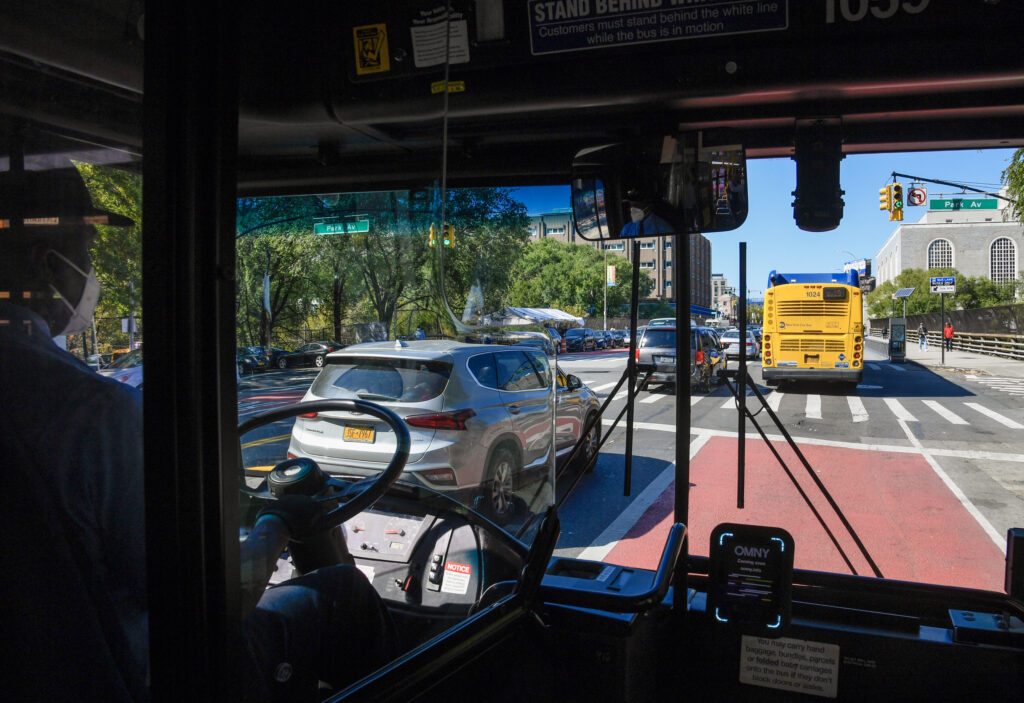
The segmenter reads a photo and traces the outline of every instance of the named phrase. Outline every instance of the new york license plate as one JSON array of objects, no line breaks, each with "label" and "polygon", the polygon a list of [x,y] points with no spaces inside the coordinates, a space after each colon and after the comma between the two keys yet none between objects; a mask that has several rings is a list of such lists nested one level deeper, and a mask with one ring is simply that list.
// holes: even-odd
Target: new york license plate
[{"label": "new york license plate", "polygon": [[375,436],[375,428],[371,426],[351,425],[345,425],[343,432],[343,440],[347,441],[366,442],[373,443]]}]

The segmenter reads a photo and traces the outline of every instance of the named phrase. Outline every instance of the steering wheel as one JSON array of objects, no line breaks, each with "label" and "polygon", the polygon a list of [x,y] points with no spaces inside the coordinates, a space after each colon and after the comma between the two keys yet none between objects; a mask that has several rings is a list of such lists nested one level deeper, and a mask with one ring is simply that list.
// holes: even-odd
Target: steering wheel
[{"label": "steering wheel", "polygon": [[314,460],[306,458],[290,459],[275,466],[261,489],[249,489],[243,485],[241,492],[258,501],[271,502],[286,494],[308,494],[319,502],[336,502],[337,506],[327,512],[325,527],[334,527],[348,520],[374,504],[400,476],[408,459],[411,442],[409,432],[403,421],[391,410],[377,404],[361,400],[326,399],[299,403],[276,409],[252,417],[238,424],[238,436],[265,425],[302,414],[335,411],[359,412],[373,416],[385,422],[395,431],[397,448],[384,472],[353,482],[342,481],[325,473]]}]

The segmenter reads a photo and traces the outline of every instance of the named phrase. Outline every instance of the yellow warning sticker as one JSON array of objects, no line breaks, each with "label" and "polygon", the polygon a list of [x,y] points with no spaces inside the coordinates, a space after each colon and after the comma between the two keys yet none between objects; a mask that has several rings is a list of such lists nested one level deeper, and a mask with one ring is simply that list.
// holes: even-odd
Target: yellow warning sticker
[{"label": "yellow warning sticker", "polygon": [[354,27],[353,32],[357,75],[361,75],[388,72],[390,68],[386,24],[375,24]]},{"label": "yellow warning sticker", "polygon": [[[461,80],[456,81],[451,81],[447,82],[447,92],[452,93],[465,92],[465,82]],[[444,80],[432,82],[431,85],[431,93],[434,94],[444,92],[446,83]]]}]

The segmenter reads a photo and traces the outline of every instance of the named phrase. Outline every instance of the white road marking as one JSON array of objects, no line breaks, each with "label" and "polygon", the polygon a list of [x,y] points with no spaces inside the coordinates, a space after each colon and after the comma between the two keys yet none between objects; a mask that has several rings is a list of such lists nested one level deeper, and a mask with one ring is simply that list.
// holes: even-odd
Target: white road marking
[{"label": "white road marking", "polygon": [[779,409],[784,393],[777,390],[768,395],[767,402],[769,407],[773,412],[778,413]]},{"label": "white road marking", "polygon": [[909,440],[915,447],[919,449],[921,454],[934,471],[959,501],[975,519],[1004,555],[1006,554],[1005,537],[999,534],[991,524],[963,492],[959,487],[945,472],[939,465],[935,459],[932,452],[924,447],[922,443],[917,439],[907,426],[906,421],[900,418],[898,422]]},{"label": "white road marking", "polygon": [[953,424],[962,425],[968,425],[968,422],[940,404],[936,401],[932,400],[922,400],[923,403],[949,422]]},{"label": "white road marking", "polygon": [[[794,436],[793,439],[799,444],[895,453],[921,453],[915,446],[847,442],[810,437],[802,437]],[[1024,454],[1007,453],[972,450],[962,450],[935,448],[927,448],[933,456],[951,457],[972,460],[1003,461],[1017,463],[1024,463]],[[676,432],[675,426],[663,423],[635,422],[634,428],[672,433]],[[691,434],[707,434],[714,437],[736,438],[738,434],[734,431],[692,427]],[[766,434],[767,438],[774,442],[785,442],[786,438],[780,434]],[[759,439],[760,435],[754,430],[750,430],[746,436],[751,439]],[[624,432],[624,426],[619,428]]]},{"label": "white road marking", "polygon": [[696,405],[704,396],[691,396],[691,407]]},{"label": "white road marking", "polygon": [[871,370],[876,371],[880,371],[881,369],[879,365],[878,364],[868,363],[867,365]]},{"label": "white road marking", "polygon": [[[643,515],[647,508],[671,486],[675,477],[675,462],[669,465],[645,487],[617,518],[586,548],[576,557],[585,560],[602,561]],[[693,458],[707,442],[710,435],[700,432],[690,443],[689,458]]]},{"label": "white road marking", "polygon": [[852,395],[848,395],[847,399],[852,415],[852,421],[855,423],[868,421],[869,416],[863,403],[860,397]]},{"label": "white road marking", "polygon": [[889,367],[893,370],[897,371],[902,372],[906,371],[906,368],[900,365],[890,363]]},{"label": "white road marking", "polygon": [[805,411],[806,418],[814,419],[822,419],[821,410],[821,399],[820,395],[812,394],[807,396]]},{"label": "white road marking", "polygon": [[897,419],[909,422],[915,422],[916,418],[897,400],[893,398],[885,398],[884,400]]},{"label": "white road marking", "polygon": [[616,385],[617,381],[613,382],[604,384],[598,386],[593,387],[590,389],[596,393],[613,387]]},{"label": "white road marking", "polygon": [[[673,396],[668,396],[668,394],[658,393],[660,394],[655,394],[651,393],[648,397],[638,401],[638,402],[643,403],[653,403],[663,399],[667,397],[675,397]],[[695,398],[699,400],[699,396]]]},{"label": "white road marking", "polygon": [[977,403],[967,402],[963,404],[995,420],[1005,426],[1012,429],[1024,429],[1024,425],[1006,417]]}]

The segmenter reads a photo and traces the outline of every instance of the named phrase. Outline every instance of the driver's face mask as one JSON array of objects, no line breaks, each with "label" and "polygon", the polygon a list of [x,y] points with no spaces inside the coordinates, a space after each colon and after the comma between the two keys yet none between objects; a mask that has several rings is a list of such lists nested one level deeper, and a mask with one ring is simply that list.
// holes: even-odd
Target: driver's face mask
[{"label": "driver's face mask", "polygon": [[86,279],[81,296],[76,305],[72,306],[65,295],[50,282],[49,288],[71,312],[71,316],[67,323],[61,331],[50,331],[55,336],[74,334],[88,329],[100,294],[100,285],[93,268],[86,273],[66,257],[53,249],[48,249],[47,255],[53,254]]}]

